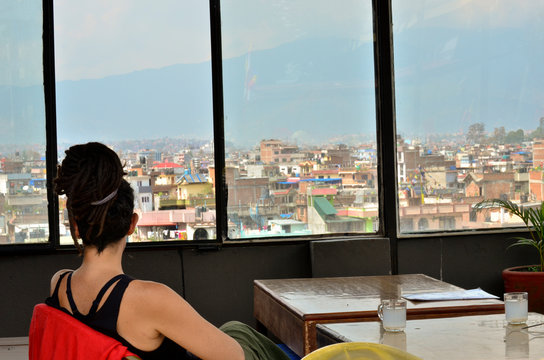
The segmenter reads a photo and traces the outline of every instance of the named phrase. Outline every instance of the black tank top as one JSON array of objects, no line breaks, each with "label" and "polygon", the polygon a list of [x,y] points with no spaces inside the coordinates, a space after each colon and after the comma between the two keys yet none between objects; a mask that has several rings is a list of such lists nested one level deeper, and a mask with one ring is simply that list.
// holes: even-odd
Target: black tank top
[{"label": "black tank top", "polygon": [[[47,298],[45,302],[49,305],[65,312],[94,329],[119,341],[124,345],[132,352],[140,357],[144,360],[165,359],[197,359],[192,354],[188,353],[185,349],[166,337],[158,348],[152,352],[143,351],[134,347],[117,333],[117,322],[121,300],[128,285],[134,279],[124,274],[118,275],[109,280],[102,288],[93,302],[89,313],[85,315],[79,312],[73,298],[71,290],[71,281],[72,271],[61,274],[54,291],[51,297]],[[58,294],[60,283],[66,274],[69,274],[67,279],[66,288],[66,293],[72,312],[60,306],[60,302]],[[106,291],[116,282],[117,283],[100,309],[98,307]]]}]

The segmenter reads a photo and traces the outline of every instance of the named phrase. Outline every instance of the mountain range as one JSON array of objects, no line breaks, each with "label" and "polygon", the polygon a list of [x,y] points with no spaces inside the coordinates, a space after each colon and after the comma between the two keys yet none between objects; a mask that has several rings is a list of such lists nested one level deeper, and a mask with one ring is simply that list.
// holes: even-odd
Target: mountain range
[{"label": "mountain range", "polygon": [[[266,50],[253,51],[243,56],[223,60],[223,92],[225,119],[225,141],[236,146],[255,146],[262,138],[277,138],[296,143],[354,142],[375,138],[374,72],[372,43],[339,38],[316,38],[297,41]],[[489,133],[495,127],[504,126],[508,130],[537,128],[539,117],[544,115],[543,59],[544,50],[530,41],[533,35],[520,30],[496,30],[493,34],[445,29],[430,32],[422,29],[415,29],[395,35],[395,66],[397,130],[405,136],[466,131],[471,123],[484,122]],[[173,137],[211,139],[213,135],[212,112],[211,66],[209,62],[197,64],[178,64],[158,69],[150,69],[96,79],[56,82],[58,142],[73,143],[92,140],[113,141],[148,138]],[[0,123],[4,129],[0,134],[0,142],[42,142],[45,126],[36,126],[43,118],[43,94],[41,86],[0,87]]]}]

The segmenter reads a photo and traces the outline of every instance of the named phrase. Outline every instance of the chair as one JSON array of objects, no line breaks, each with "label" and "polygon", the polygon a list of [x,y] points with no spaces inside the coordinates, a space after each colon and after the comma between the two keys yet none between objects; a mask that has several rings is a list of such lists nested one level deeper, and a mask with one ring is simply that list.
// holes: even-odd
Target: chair
[{"label": "chair", "polygon": [[89,327],[65,312],[44,304],[39,304],[34,307],[29,334],[29,360],[68,360],[79,359],[108,360],[136,360],[140,358],[131,352],[118,341]]},{"label": "chair", "polygon": [[314,351],[302,358],[302,360],[422,360],[422,359],[399,349],[386,345],[382,344],[362,342],[348,342],[344,343],[339,343],[323,347]]}]

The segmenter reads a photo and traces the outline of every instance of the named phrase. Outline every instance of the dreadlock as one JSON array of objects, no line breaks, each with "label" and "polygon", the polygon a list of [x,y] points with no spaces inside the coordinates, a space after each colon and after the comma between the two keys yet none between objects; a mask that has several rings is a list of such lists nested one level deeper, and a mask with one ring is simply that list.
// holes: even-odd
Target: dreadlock
[{"label": "dreadlock", "polygon": [[54,181],[55,190],[58,195],[66,195],[67,199],[66,204],[70,221],[70,228],[72,237],[77,247],[81,251],[75,232],[74,223],[76,223],[84,245],[95,246],[100,253],[107,245],[117,241],[126,235],[130,227],[134,205],[134,199],[133,190],[123,176],[126,174],[119,158],[115,152],[103,144],[95,142],[85,144],[75,145],[66,150],[66,157],[58,167],[57,177]]}]

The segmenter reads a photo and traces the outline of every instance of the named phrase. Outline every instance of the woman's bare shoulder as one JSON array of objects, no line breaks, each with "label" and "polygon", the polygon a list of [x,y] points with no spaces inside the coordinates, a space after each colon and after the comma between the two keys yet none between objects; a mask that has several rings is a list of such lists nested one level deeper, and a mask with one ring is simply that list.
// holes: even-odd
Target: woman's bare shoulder
[{"label": "woman's bare shoulder", "polygon": [[67,272],[70,272],[74,270],[68,269],[63,269],[58,271],[52,276],[50,284],[50,293],[52,294],[61,275]]},{"label": "woman's bare shoulder", "polygon": [[125,308],[130,309],[142,318],[148,317],[157,319],[164,315],[168,316],[173,311],[177,311],[189,307],[188,303],[176,292],[165,284],[152,281],[137,280],[133,280],[129,285],[124,296]]},{"label": "woman's bare shoulder", "polygon": [[133,280],[126,291],[130,291],[131,295],[147,300],[152,299],[162,299],[175,297],[176,298],[180,298],[182,297],[172,289],[166,285],[158,282],[143,280]]}]

